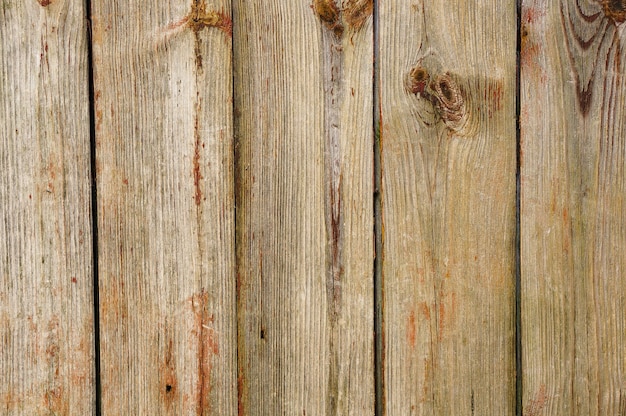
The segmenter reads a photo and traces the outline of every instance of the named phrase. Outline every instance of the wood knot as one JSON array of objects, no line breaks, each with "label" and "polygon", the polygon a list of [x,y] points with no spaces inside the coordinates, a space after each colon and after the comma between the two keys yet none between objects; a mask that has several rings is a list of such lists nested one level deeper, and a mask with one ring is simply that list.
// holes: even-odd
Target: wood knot
[{"label": "wood knot", "polygon": [[452,131],[458,135],[465,136],[473,135],[476,131],[476,123],[472,122],[477,118],[471,114],[468,97],[463,87],[449,74],[445,73],[432,78],[427,69],[420,65],[417,65],[410,70],[405,78],[405,89],[408,93],[423,97],[428,100],[434,109],[435,117],[439,119]]},{"label": "wood knot", "polygon": [[409,93],[416,94],[422,94],[424,93],[430,77],[427,70],[420,66],[416,66],[410,70],[405,79],[405,88]]},{"label": "wood knot", "polygon": [[230,36],[232,36],[232,21],[226,14],[212,10],[207,10],[205,0],[195,0],[192,4],[190,12],[187,17],[187,23],[194,32],[198,32],[205,28],[210,27],[218,28]]},{"label": "wood knot", "polygon": [[364,24],[367,21],[368,17],[372,15],[373,11],[373,0],[353,0],[348,2],[348,3],[344,10],[344,19],[348,26],[355,30],[359,30]]},{"label": "wood knot", "polygon": [[324,25],[338,37],[342,37],[344,30],[343,24],[340,19],[340,12],[334,0],[314,0],[313,4],[313,8],[316,13]]},{"label": "wood knot", "polygon": [[437,77],[437,79],[430,83],[430,87],[434,93],[435,104],[444,122],[449,123],[457,123],[462,120],[466,113],[464,93],[458,84],[446,73]]},{"label": "wood knot", "polygon": [[616,24],[623,23],[626,19],[626,0],[601,0],[605,15],[610,19]]},{"label": "wood knot", "polygon": [[360,29],[372,14],[373,10],[373,0],[349,0],[344,7],[340,8],[335,0],[313,0],[312,8],[327,29],[334,33],[337,38],[341,38],[348,27],[354,31],[356,31]]}]

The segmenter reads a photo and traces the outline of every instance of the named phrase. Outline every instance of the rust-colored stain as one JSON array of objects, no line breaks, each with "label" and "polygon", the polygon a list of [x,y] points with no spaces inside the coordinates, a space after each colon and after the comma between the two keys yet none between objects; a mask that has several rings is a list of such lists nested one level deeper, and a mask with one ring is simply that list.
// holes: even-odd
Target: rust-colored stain
[{"label": "rust-colored stain", "polygon": [[415,315],[415,311],[411,309],[407,322],[407,341],[412,350],[415,346],[416,340],[416,330]]},{"label": "rust-colored stain", "polygon": [[194,131],[195,141],[194,145],[193,168],[193,176],[195,193],[194,197],[196,206],[200,206],[203,196],[200,184],[201,179],[203,179],[200,169],[200,149],[201,145],[200,143],[199,120],[199,115],[198,115],[200,104],[197,104],[194,126]]},{"label": "rust-colored stain", "polygon": [[177,383],[175,360],[173,360],[173,340],[170,338],[165,356],[165,360],[161,366],[162,381],[161,386],[161,394],[163,397],[164,401],[168,407],[174,403],[178,392]]},{"label": "rust-colored stain", "polygon": [[626,19],[626,0],[601,0],[604,12],[605,15],[616,24],[623,23]]},{"label": "rust-colored stain", "polygon": [[432,375],[432,363],[430,358],[424,358],[423,362],[424,368],[424,379],[422,389],[422,396],[420,399],[420,403],[424,403],[429,400],[430,396],[430,384],[429,380],[431,379]]},{"label": "rust-colored stain", "polygon": [[101,109],[97,109],[96,112],[96,131],[100,131],[101,129],[102,119],[103,114]]},{"label": "rust-colored stain", "polygon": [[44,402],[49,411],[53,414],[68,414],[69,410],[69,398],[64,393],[62,383],[59,376],[60,364],[62,357],[60,357],[60,326],[58,316],[52,316],[49,321],[47,326],[46,345],[46,357],[48,366],[51,370],[52,377],[48,384],[50,386],[44,394]]},{"label": "rust-colored stain", "polygon": [[76,282],[77,284],[77,280],[76,277],[72,277],[71,280],[71,282],[75,284]]},{"label": "rust-colored stain", "polygon": [[44,395],[44,402],[49,411],[53,414],[69,414],[69,404],[68,397],[64,393],[63,386],[59,384],[52,388],[47,390]]},{"label": "rust-colored stain", "polygon": [[501,109],[503,94],[503,86],[502,81],[493,81],[495,82],[490,82],[485,90],[484,97],[488,104],[487,110],[489,118],[493,117],[493,115]]},{"label": "rust-colored stain", "polygon": [[245,380],[244,377],[243,372],[240,368],[238,372],[239,372],[237,380],[238,407],[238,416],[245,416],[244,399]]},{"label": "rust-colored stain", "polygon": [[456,293],[453,292],[449,294],[444,296],[440,300],[438,307],[438,339],[442,340],[444,336],[447,329],[454,323],[456,316]]},{"label": "rust-colored stain", "polygon": [[427,320],[430,320],[431,318],[430,309],[427,303],[425,302],[420,302],[418,305],[419,312],[420,312],[423,317]]},{"label": "rust-colored stain", "polygon": [[52,3],[52,0],[37,0],[39,4],[43,7],[47,7],[48,6]]},{"label": "rust-colored stain", "polygon": [[535,76],[543,83],[547,82],[547,77],[542,68],[539,59],[542,52],[541,47],[541,42],[536,41],[533,30],[533,26],[539,22],[539,20],[545,16],[545,12],[541,10],[531,7],[526,7],[522,9],[521,28],[520,62],[527,75]]},{"label": "rust-colored stain", "polygon": [[209,295],[204,289],[202,291],[194,295],[191,300],[195,321],[196,329],[193,331],[198,338],[198,384],[197,389],[199,396],[197,399],[197,414],[200,415],[210,412],[211,372],[213,364],[213,356],[219,355],[219,344],[218,335],[212,326],[215,319],[213,315],[209,315],[208,310]]},{"label": "rust-colored stain", "polygon": [[0,408],[10,410],[15,408],[19,408],[23,404],[23,400],[20,396],[15,394],[12,390],[10,390],[0,397]]},{"label": "rust-colored stain", "polygon": [[547,403],[548,397],[546,393],[546,386],[542,383],[539,390],[530,401],[528,405],[524,407],[524,411],[523,416],[540,416]]}]

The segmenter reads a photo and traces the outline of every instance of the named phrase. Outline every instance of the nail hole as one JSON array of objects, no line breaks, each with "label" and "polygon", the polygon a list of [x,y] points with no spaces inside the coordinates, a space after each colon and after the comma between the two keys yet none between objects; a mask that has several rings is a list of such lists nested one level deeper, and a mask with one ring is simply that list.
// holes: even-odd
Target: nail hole
[{"label": "nail hole", "polygon": [[166,386],[166,392],[171,392],[172,390],[172,386],[168,384]]}]

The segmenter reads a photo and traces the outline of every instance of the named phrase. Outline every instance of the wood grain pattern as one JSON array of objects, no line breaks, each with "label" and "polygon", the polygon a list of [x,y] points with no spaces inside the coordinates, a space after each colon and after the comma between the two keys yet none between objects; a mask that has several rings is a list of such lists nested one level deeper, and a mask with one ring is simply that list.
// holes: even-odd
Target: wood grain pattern
[{"label": "wood grain pattern", "polygon": [[253,415],[366,415],[374,413],[373,346],[373,308],[372,85],[372,2],[363,0],[342,2],[327,0],[308,2],[298,0],[248,1],[234,1],[235,66],[237,146],[237,229],[240,414]]},{"label": "wood grain pattern", "polygon": [[523,339],[524,415],[623,415],[626,410],[626,265],[625,155],[626,151],[625,130],[624,37],[625,2],[621,1],[566,0],[551,2],[524,0],[522,13],[521,86],[522,187],[521,200],[522,307]]},{"label": "wood grain pattern", "polygon": [[90,173],[87,32],[83,2],[70,0],[36,1],[2,0],[0,4],[0,225],[0,411],[0,415],[94,415],[93,284],[92,238],[90,216]]},{"label": "wood grain pattern", "polygon": [[104,415],[223,415],[236,413],[236,334],[234,254],[234,225],[231,30],[230,1],[155,2],[131,1],[93,1],[93,24],[96,119],[101,334],[102,406]]},{"label": "wood grain pattern", "polygon": [[380,35],[380,129],[382,177],[383,254],[384,406],[388,415],[513,415],[515,406],[514,301],[515,173],[516,169],[515,98],[515,3],[485,0],[471,3],[460,1],[379,2],[378,16]]}]

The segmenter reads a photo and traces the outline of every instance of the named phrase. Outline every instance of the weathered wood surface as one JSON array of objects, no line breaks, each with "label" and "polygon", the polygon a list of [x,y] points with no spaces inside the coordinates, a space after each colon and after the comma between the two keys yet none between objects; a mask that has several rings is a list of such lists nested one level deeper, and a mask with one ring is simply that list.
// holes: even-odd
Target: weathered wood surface
[{"label": "weathered wood surface", "polygon": [[515,126],[515,78],[516,12],[514,2],[485,0],[480,2],[449,1],[405,2],[382,1],[378,2],[380,82],[380,131],[382,170],[383,265],[384,406],[388,415],[513,415],[515,410],[514,293],[516,133]]},{"label": "weathered wood surface", "polygon": [[235,1],[234,5],[235,67],[235,105],[237,137],[237,229],[239,356],[239,389],[240,413],[251,415],[366,415],[374,413],[373,326],[373,177],[372,84],[373,68],[372,1],[351,2],[284,0]]},{"label": "weathered wood surface", "polygon": [[228,415],[236,413],[236,331],[234,253],[234,227],[231,26],[229,1],[179,1],[160,2],[92,0],[94,56],[100,288],[102,415]]},{"label": "weathered wood surface", "polygon": [[0,2],[0,222],[2,229],[0,233],[0,415],[94,415],[93,294],[92,240],[90,216],[90,156],[87,39],[84,2],[71,0],[43,1],[23,1],[5,0]]},{"label": "weathered wood surface", "polygon": [[527,0],[523,2],[521,44],[521,116],[522,162],[521,169],[522,341],[525,415],[626,415],[626,244],[625,167],[626,139],[625,132],[626,107],[624,77],[624,1],[565,0],[550,2]]}]

